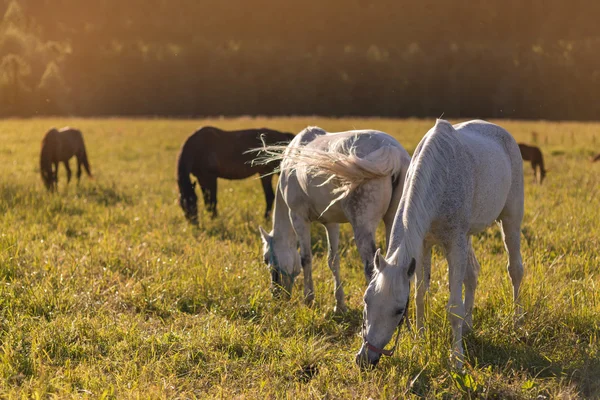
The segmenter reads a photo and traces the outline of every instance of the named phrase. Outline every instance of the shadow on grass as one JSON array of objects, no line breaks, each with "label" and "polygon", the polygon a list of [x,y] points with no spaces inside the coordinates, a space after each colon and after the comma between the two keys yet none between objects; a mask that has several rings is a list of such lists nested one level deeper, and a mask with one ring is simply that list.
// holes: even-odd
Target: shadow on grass
[{"label": "shadow on grass", "polygon": [[10,183],[4,182],[6,183],[0,183],[0,212],[5,212],[11,209],[25,207],[33,209],[37,209],[46,205],[50,198],[50,194],[34,186],[27,186]]},{"label": "shadow on grass", "polygon": [[[515,371],[525,371],[529,375],[536,378],[553,378],[561,380],[566,378],[587,398],[600,396],[600,383],[597,378],[600,374],[600,355],[594,352],[589,345],[600,333],[599,327],[591,320],[585,321],[577,320],[565,321],[557,318],[556,322],[537,335],[527,335],[517,336],[500,343],[492,338],[472,333],[468,334],[465,338],[467,360],[479,367],[494,366],[500,369],[509,367]],[[554,347],[544,352],[544,348],[550,345]]]},{"label": "shadow on grass", "polygon": [[123,203],[129,205],[133,204],[132,197],[117,187],[114,181],[112,184],[108,185],[99,184],[77,187],[77,193],[79,197],[85,198],[103,206],[114,206],[120,203]]}]

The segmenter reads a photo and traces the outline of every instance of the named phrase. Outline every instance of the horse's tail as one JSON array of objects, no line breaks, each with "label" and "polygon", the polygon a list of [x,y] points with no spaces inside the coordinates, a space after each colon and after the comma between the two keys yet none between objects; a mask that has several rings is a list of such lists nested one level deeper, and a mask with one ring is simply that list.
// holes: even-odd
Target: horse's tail
[{"label": "horse's tail", "polygon": [[403,149],[397,146],[385,145],[364,156],[358,156],[354,148],[344,151],[321,149],[317,149],[310,147],[303,147],[295,149],[288,149],[284,157],[285,161],[282,165],[282,169],[293,168],[297,170],[302,167],[313,175],[326,177],[325,183],[332,181],[338,183],[334,193],[341,193],[340,199],[361,185],[371,180],[390,176],[393,181],[401,174],[403,161],[407,155]]},{"label": "horse's tail", "polygon": [[187,164],[185,154],[185,143],[178,156],[177,163],[177,179],[179,190],[181,195],[185,195],[189,193],[194,190],[192,182],[190,178],[190,171]]},{"label": "horse's tail", "polygon": [[190,177],[191,170],[190,163],[190,152],[186,150],[189,145],[189,138],[181,148],[177,160],[177,177],[178,186],[181,198],[190,199],[188,200],[196,202],[195,186]]},{"label": "horse's tail", "polygon": [[88,159],[86,150],[85,145],[82,146],[81,157],[81,161],[83,165],[85,170],[89,177],[92,177],[92,175]]},{"label": "horse's tail", "polygon": [[402,148],[394,146],[384,146],[362,157],[358,157],[353,151],[348,154],[338,153],[329,153],[330,157],[317,157],[311,156],[313,163],[313,168],[322,174],[329,175],[333,179],[338,180],[340,184],[337,191],[346,194],[367,182],[374,179],[386,177],[390,177],[392,181],[396,181],[401,174],[403,163],[406,155]]},{"label": "horse's tail", "polygon": [[541,172],[545,174],[546,171],[544,163],[543,155],[540,149],[538,149],[539,155],[539,163],[541,170]]}]

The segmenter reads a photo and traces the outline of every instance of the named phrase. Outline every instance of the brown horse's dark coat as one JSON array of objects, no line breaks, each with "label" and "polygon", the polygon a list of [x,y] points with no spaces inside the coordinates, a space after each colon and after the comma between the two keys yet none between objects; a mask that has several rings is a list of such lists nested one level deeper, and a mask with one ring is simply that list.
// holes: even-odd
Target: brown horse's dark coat
[{"label": "brown horse's dark coat", "polygon": [[[543,156],[541,150],[535,146],[531,146],[521,143],[518,144],[523,160],[526,161],[530,161],[534,172],[534,177],[538,183],[542,183],[546,175],[547,170],[545,169],[544,164]],[[537,170],[538,166],[540,171],[539,177],[538,178]]]},{"label": "brown horse's dark coat", "polygon": [[45,185],[48,190],[53,191],[57,188],[58,180],[58,166],[60,162],[64,163],[67,173],[67,182],[70,182],[71,176],[71,170],[69,164],[70,158],[74,156],[77,158],[77,178],[79,183],[81,175],[82,164],[90,178],[92,176],[83,139],[82,133],[76,129],[66,127],[59,130],[53,128],[47,132],[42,140],[40,158],[40,169],[42,178]]},{"label": "brown horse's dark coat", "polygon": [[244,153],[251,149],[261,147],[264,141],[265,145],[286,144],[293,139],[294,135],[267,129],[254,129],[234,131],[224,131],[214,127],[203,127],[190,136],[184,143],[178,156],[177,177],[180,194],[180,205],[184,211],[186,218],[196,225],[198,221],[197,210],[197,197],[195,191],[195,183],[191,183],[190,174],[195,176],[202,190],[205,207],[215,217],[217,213],[217,178],[233,179],[244,179],[256,174],[260,174],[266,201],[265,218],[270,214],[274,199],[274,192],[271,184],[272,178],[270,174],[280,165],[276,162],[263,165],[251,164],[256,154]]}]

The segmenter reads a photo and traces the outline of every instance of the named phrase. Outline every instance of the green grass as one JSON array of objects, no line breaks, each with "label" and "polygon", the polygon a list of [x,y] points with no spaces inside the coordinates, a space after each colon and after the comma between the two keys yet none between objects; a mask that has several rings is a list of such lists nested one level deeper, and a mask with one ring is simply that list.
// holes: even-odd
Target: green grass
[{"label": "green grass", "polygon": [[[446,262],[435,252],[431,288],[428,298],[427,332],[423,338],[403,333],[395,356],[383,359],[374,371],[362,372],[354,365],[354,354],[359,349],[364,277],[349,227],[343,227],[341,242],[342,273],[350,311],[344,316],[333,315],[333,282],[326,264],[324,229],[314,226],[313,241],[316,300],[312,309],[303,304],[299,279],[290,302],[273,300],[269,291],[269,276],[261,261],[258,225],[271,226],[263,220],[264,201],[258,180],[219,181],[219,218],[213,220],[202,213],[198,230],[187,224],[178,206],[174,162],[181,142],[198,127],[207,123],[227,129],[264,126],[294,132],[312,124],[332,131],[371,127],[393,134],[412,153],[422,135],[431,127],[433,120],[336,119],[308,118],[249,118],[208,120],[46,119],[0,121],[0,395],[7,398],[368,398],[420,397],[473,398],[600,397],[600,255],[600,213],[599,208],[600,166],[589,163],[589,156],[598,150],[599,124],[500,121],[520,141],[531,142],[531,131],[536,131],[550,171],[543,186],[533,185],[530,167],[526,164],[526,212],[523,225],[522,253],[526,271],[522,296],[527,313],[520,328],[513,328],[510,283],[500,234],[495,225],[473,239],[482,270],[475,305],[474,331],[465,338],[468,365],[464,374],[455,373],[449,364],[450,328],[444,309],[448,296]],[[58,195],[46,193],[37,169],[40,141],[47,128],[69,124],[83,130],[95,179],[68,186],[62,168]],[[383,244],[382,228],[377,239]]]}]

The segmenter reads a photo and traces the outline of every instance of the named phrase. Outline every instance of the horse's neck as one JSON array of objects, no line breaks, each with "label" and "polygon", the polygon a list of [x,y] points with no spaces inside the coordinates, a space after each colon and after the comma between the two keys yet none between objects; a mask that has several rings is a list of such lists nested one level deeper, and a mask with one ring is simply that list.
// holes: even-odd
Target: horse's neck
[{"label": "horse's neck", "polygon": [[444,149],[449,149],[453,142],[449,141],[444,141],[439,138],[437,142],[425,144],[417,159],[410,162],[415,162],[416,168],[406,182],[407,187],[404,191],[401,202],[402,213],[395,222],[403,225],[397,229],[401,243],[401,254],[416,258],[420,257],[424,239],[429,231],[434,220],[444,210],[440,209],[447,183],[448,168],[452,169],[452,165],[457,160],[449,153],[445,153]]},{"label": "horse's neck", "polygon": [[290,218],[289,209],[283,197],[279,184],[277,187],[275,203],[273,215],[273,237],[286,239],[292,246],[296,241],[296,236]]}]

